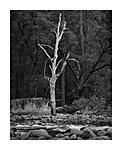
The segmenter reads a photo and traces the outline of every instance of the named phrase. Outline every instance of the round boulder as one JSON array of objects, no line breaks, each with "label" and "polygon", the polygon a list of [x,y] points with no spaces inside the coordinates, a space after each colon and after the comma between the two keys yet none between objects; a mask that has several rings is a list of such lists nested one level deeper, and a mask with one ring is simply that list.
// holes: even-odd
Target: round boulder
[{"label": "round boulder", "polygon": [[38,130],[35,130],[29,131],[28,135],[29,137],[33,137],[37,138],[40,137],[44,137],[46,139],[51,139],[51,137],[46,130],[42,129]]}]

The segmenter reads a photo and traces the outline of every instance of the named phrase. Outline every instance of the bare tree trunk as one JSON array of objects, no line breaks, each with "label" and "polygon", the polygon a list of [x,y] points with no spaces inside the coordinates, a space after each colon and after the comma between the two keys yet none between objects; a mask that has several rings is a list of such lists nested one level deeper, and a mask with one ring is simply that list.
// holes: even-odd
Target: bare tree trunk
[{"label": "bare tree trunk", "polygon": [[[45,62],[44,75],[48,80],[50,85],[50,98],[51,106],[50,104],[51,108],[51,115],[56,115],[56,105],[55,90],[55,86],[57,78],[58,78],[63,71],[67,63],[67,61],[69,57],[69,52],[67,55],[65,59],[63,60],[64,59],[60,59],[57,63],[58,53],[58,49],[59,43],[62,38],[64,31],[66,28],[66,22],[64,21],[63,28],[60,33],[61,17],[61,13],[59,16],[59,20],[58,24],[57,31],[55,31],[56,39],[55,47],[54,49],[50,46],[49,45],[41,44],[38,43],[38,44],[42,50],[43,50],[50,61],[51,62],[51,66],[49,66],[50,70],[51,70],[52,76],[50,78],[45,76],[46,71],[46,67],[47,61]],[[48,53],[43,46],[46,46],[53,50],[54,50],[54,56],[52,59],[51,57]],[[59,73],[56,73],[56,71],[58,67],[62,62],[60,73],[59,71]]]},{"label": "bare tree trunk", "polygon": [[56,104],[55,91],[55,82],[57,81],[51,81],[50,79],[50,93],[51,107],[51,115],[56,115]]}]

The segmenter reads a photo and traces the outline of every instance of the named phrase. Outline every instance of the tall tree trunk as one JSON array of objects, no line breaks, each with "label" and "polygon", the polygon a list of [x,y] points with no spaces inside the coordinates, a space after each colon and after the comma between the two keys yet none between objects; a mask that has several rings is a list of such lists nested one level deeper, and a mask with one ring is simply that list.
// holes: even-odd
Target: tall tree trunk
[{"label": "tall tree trunk", "polygon": [[51,106],[52,106],[51,109],[51,115],[56,115],[56,108],[55,95],[55,84],[50,83],[50,94]]},{"label": "tall tree trunk", "polygon": [[80,14],[80,31],[81,43],[80,43],[82,51],[82,56],[84,56],[84,52],[85,54],[84,49],[84,38],[83,25],[83,11],[81,11]]},{"label": "tall tree trunk", "polygon": [[50,80],[50,94],[51,108],[51,115],[56,115],[56,103],[55,90],[56,76],[55,78],[54,74]]},{"label": "tall tree trunk", "polygon": [[[83,20],[84,16],[83,18],[84,13],[82,10],[80,13],[80,35],[81,39],[80,43],[82,52],[82,57],[84,58],[85,53],[84,44],[84,30],[83,26],[84,22]],[[83,81],[84,81],[87,70],[87,66],[85,61],[83,62],[82,63],[82,72],[83,72],[82,76],[80,80],[81,80],[81,83],[83,83]],[[83,85],[82,84],[78,86],[78,100],[82,94],[81,92],[83,91],[81,89]]]},{"label": "tall tree trunk", "polygon": [[61,84],[61,88],[62,100],[63,101],[62,104],[65,105],[65,69],[62,74]]}]

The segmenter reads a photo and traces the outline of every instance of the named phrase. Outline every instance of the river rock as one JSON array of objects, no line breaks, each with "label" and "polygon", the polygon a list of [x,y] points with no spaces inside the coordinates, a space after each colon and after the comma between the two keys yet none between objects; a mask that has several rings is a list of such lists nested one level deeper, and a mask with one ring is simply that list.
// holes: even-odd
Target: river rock
[{"label": "river rock", "polygon": [[58,127],[52,130],[59,133],[64,133],[70,131],[70,129],[69,128],[64,126],[65,127]]},{"label": "river rock", "polygon": [[42,129],[38,130],[33,130],[28,132],[28,136],[31,137],[37,137],[35,138],[41,137],[45,137],[47,139],[51,139],[51,137],[46,130]]},{"label": "river rock", "polygon": [[98,136],[102,136],[106,134],[106,131],[102,130],[100,131],[98,131],[97,134]]},{"label": "river rock", "polygon": [[69,138],[69,136],[64,136],[63,138],[66,140],[70,139]]},{"label": "river rock", "polygon": [[104,140],[111,140],[110,137],[106,136],[102,136],[100,137]]},{"label": "river rock", "polygon": [[111,131],[107,131],[104,135],[110,137],[108,138],[112,138],[112,132]]},{"label": "river rock", "polygon": [[78,135],[82,135],[83,133],[83,131],[76,129],[71,129],[70,133],[71,132],[73,134]]},{"label": "river rock", "polygon": [[91,130],[89,128],[85,128],[83,131],[83,132],[81,136],[83,139],[87,139],[96,137],[95,133]]},{"label": "river rock", "polygon": [[61,137],[65,136],[61,133],[57,134],[56,133],[56,137]]},{"label": "river rock", "polygon": [[68,139],[72,140],[76,140],[77,138],[76,134],[74,134]]}]

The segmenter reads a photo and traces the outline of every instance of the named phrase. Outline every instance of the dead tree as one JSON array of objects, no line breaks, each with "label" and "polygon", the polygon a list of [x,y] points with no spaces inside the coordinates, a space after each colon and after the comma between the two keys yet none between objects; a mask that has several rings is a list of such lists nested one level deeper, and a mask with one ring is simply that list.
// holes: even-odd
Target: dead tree
[{"label": "dead tree", "polygon": [[[70,54],[69,55],[69,51],[67,54],[65,58],[66,59],[61,59],[57,62],[58,57],[59,43],[62,38],[63,35],[66,28],[66,21],[64,21],[63,28],[61,29],[60,30],[61,26],[61,13],[59,16],[58,27],[57,25],[57,30],[55,31],[54,32],[56,36],[55,48],[54,49],[50,46],[49,45],[41,44],[38,43],[38,45],[44,52],[50,61],[51,62],[51,66],[50,64],[49,67],[51,71],[51,75],[50,79],[49,77],[46,77],[48,79],[50,86],[50,99],[52,111],[51,110],[51,115],[56,115],[56,103],[55,92],[55,88],[56,82],[58,78],[61,74],[65,68],[68,59]],[[52,59],[51,57],[48,53],[44,47],[45,46],[46,46],[53,50],[54,50],[54,55]],[[45,63],[44,72],[45,77],[46,75],[45,75],[47,60]],[[60,64],[61,68],[59,72],[57,74],[57,70]]]}]

